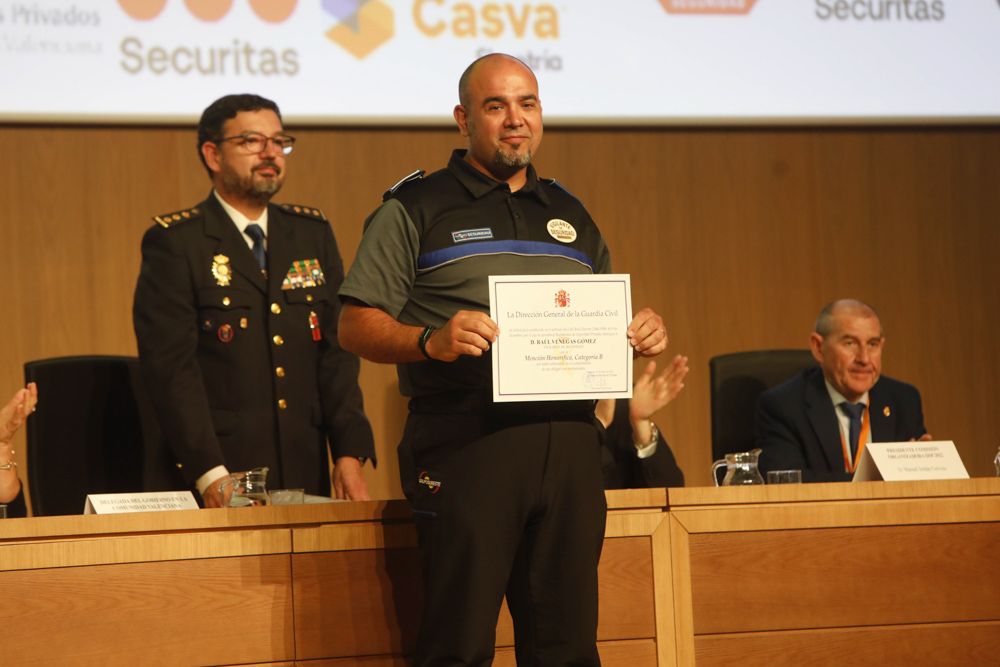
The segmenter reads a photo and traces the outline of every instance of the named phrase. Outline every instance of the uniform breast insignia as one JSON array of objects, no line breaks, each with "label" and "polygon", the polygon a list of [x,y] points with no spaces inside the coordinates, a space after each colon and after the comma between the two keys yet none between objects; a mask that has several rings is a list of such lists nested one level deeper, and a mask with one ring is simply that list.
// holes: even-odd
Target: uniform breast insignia
[{"label": "uniform breast insignia", "polygon": [[281,204],[280,207],[285,212],[317,220],[326,221],[327,219],[321,210],[317,208],[308,206],[293,204]]},{"label": "uniform breast insignia", "polygon": [[325,284],[325,277],[318,259],[314,258],[293,261],[283,280],[281,290],[289,290],[308,287],[314,287]]},{"label": "uniform breast insignia", "polygon": [[223,254],[218,254],[213,257],[211,270],[212,274],[216,281],[217,285],[222,286],[229,286],[231,281],[231,270],[229,258]]},{"label": "uniform breast insignia", "polygon": [[426,173],[424,169],[418,169],[403,177],[403,178],[398,181],[383,194],[383,201],[386,201],[394,195],[398,189],[407,183],[421,179]]},{"label": "uniform breast insignia", "polygon": [[228,343],[232,341],[234,336],[234,330],[230,324],[227,323],[220,326],[217,331],[217,336],[220,342],[224,343]]},{"label": "uniform breast insignia", "polygon": [[308,319],[309,328],[311,332],[312,340],[317,342],[322,339],[322,333],[320,328],[319,319],[315,311],[310,311]]},{"label": "uniform breast insignia", "polygon": [[199,208],[195,207],[175,212],[154,216],[154,221],[166,228],[168,228],[180,222],[198,217],[201,213]]},{"label": "uniform breast insignia", "polygon": [[421,471],[418,476],[418,484],[427,487],[431,494],[435,494],[440,491],[442,484],[440,481],[432,479],[427,471]]},{"label": "uniform breast insignia", "polygon": [[577,233],[574,227],[568,222],[564,220],[553,218],[548,221],[547,226],[547,230],[551,237],[563,243],[571,243],[577,239]]}]

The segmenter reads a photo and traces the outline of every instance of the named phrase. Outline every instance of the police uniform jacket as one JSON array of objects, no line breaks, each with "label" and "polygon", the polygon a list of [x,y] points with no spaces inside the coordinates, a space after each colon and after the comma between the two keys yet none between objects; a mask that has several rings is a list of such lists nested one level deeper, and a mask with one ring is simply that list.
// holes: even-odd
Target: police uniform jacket
[{"label": "police uniform jacket", "polygon": [[372,431],[363,411],[358,358],[339,348],[336,329],[339,313],[337,291],[343,278],[342,262],[330,225],[317,209],[273,204],[268,206],[267,274],[262,273],[248,245],[213,194],[195,208],[156,218],[157,222],[143,237],[141,270],[135,293],[133,315],[143,376],[165,437],[189,484],[215,466],[224,465],[231,471],[269,466],[269,488],[303,488],[309,493],[330,494],[327,439],[333,456],[374,457]]}]

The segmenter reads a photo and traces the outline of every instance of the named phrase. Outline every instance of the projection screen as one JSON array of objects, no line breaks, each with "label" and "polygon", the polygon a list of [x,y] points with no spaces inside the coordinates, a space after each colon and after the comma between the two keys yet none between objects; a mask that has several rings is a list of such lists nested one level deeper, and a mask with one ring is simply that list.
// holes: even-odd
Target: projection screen
[{"label": "projection screen", "polygon": [[1000,117],[1000,4],[995,0],[564,0],[558,2],[445,0],[0,0],[0,72],[4,93],[0,101],[0,121],[110,123],[192,122],[210,101],[229,92],[256,92],[279,101],[288,122],[328,124],[450,123],[459,73],[477,56],[500,50],[520,57],[537,71],[547,121],[566,124],[789,123],[996,123]]}]

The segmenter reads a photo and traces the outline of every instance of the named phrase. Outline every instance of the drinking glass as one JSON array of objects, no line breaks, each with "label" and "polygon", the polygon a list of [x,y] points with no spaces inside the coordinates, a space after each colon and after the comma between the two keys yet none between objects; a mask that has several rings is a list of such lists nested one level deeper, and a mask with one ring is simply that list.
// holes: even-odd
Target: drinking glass
[{"label": "drinking glass", "polygon": [[777,484],[802,483],[802,471],[796,469],[794,470],[773,470],[767,472],[767,484]]}]

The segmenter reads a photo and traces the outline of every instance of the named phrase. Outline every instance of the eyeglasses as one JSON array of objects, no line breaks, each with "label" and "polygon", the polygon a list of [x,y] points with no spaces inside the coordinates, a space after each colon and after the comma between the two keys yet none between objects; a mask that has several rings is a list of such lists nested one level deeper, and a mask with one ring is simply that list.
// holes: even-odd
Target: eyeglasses
[{"label": "eyeglasses", "polygon": [[239,149],[248,154],[257,154],[266,150],[269,142],[272,143],[286,156],[292,153],[296,139],[292,136],[281,134],[272,137],[268,137],[261,133],[255,132],[250,132],[222,138],[215,142],[220,143],[228,141],[236,141]]}]

